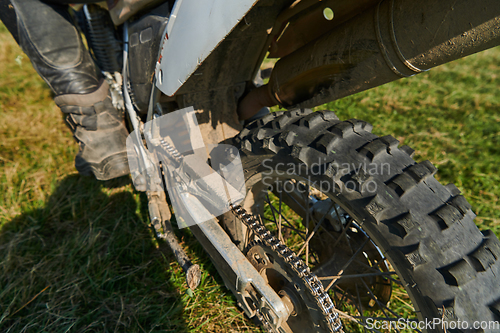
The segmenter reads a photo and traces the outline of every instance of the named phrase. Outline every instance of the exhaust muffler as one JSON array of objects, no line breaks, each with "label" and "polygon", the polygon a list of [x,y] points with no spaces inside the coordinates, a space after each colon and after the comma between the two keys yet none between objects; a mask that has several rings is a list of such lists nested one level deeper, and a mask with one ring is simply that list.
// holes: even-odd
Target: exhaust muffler
[{"label": "exhaust muffler", "polygon": [[288,107],[293,106],[312,107],[381,85],[400,78],[414,75],[434,67],[495,46],[500,44],[500,0],[446,0],[442,1],[428,0],[419,1],[403,0],[384,0],[377,5],[336,28],[327,34],[279,60],[274,68],[267,88],[272,96],[281,106]]}]

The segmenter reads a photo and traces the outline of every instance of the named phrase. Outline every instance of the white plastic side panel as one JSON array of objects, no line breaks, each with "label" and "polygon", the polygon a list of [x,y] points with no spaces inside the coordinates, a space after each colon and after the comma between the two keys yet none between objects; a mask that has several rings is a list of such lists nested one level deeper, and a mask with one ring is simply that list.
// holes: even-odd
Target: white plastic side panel
[{"label": "white plastic side panel", "polygon": [[177,0],[175,4],[168,22],[160,56],[156,67],[157,87],[165,94],[172,96],[214,49],[245,15],[257,0]]}]

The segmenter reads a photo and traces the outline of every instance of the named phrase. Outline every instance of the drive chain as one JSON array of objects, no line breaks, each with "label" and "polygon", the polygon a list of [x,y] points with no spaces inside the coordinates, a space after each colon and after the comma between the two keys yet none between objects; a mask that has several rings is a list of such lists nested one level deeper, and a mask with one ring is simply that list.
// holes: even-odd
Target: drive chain
[{"label": "drive chain", "polygon": [[[331,332],[342,333],[342,325],[338,314],[335,310],[335,307],[328,293],[324,290],[323,285],[319,280],[316,275],[311,272],[310,269],[301,258],[300,258],[282,242],[271,234],[271,233],[261,222],[256,219],[254,215],[247,212],[244,208],[239,205],[229,205],[232,211],[259,239],[263,244],[269,247],[288,263],[299,278],[303,280],[309,291],[314,298],[319,308],[327,319],[328,327]],[[263,324],[266,330],[273,332],[272,326],[258,310],[257,317]]]}]

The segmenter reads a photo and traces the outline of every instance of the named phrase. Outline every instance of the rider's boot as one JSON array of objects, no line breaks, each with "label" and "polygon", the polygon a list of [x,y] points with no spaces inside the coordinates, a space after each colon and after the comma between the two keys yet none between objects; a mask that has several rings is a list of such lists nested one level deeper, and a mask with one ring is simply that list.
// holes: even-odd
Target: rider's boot
[{"label": "rider's boot", "polygon": [[123,119],[123,113],[114,108],[111,101],[108,84],[104,81],[96,91],[86,94],[66,94],[55,97],[54,101],[66,115],[65,119],[80,147],[79,152],[75,159],[75,167],[81,175],[93,175],[100,180],[107,180],[129,174],[128,162],[125,144],[128,134]]},{"label": "rider's boot", "polygon": [[125,144],[128,133],[123,121],[123,113],[115,108],[111,102],[108,84],[103,81],[101,75],[88,51],[84,46],[66,5],[51,4],[37,0],[10,0],[16,16],[15,27],[8,27],[9,31],[18,32],[18,42],[31,61],[37,71],[55,93],[55,102],[66,116],[66,121],[81,149],[75,159],[75,166],[80,173],[86,175],[94,174],[98,180],[106,180],[129,174]]}]

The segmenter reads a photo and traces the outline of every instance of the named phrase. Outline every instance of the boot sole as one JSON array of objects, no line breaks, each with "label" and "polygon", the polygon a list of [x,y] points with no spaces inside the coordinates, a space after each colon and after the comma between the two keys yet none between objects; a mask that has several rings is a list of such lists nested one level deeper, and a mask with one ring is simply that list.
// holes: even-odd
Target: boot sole
[{"label": "boot sole", "polygon": [[124,176],[130,173],[128,165],[128,158],[126,152],[116,154],[112,155],[97,163],[92,163],[78,157],[75,160],[75,166],[77,170],[81,175],[90,176],[94,175],[97,180],[109,180],[120,177]]}]

